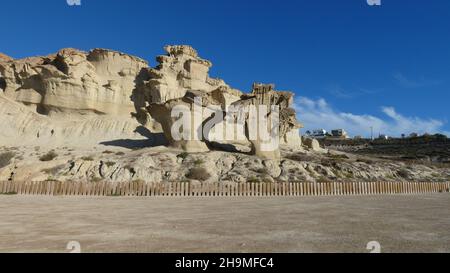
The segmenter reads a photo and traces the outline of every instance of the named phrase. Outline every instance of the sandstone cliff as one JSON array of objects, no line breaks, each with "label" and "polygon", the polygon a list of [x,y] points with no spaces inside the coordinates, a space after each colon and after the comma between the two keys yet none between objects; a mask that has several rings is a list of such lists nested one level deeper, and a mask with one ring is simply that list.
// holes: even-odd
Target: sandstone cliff
[{"label": "sandstone cliff", "polygon": [[[103,49],[95,49],[88,52],[68,48],[47,56],[33,57],[15,60],[5,55],[0,55],[0,118],[6,128],[0,135],[0,144],[11,144],[18,141],[24,144],[49,145],[95,145],[104,142],[131,139],[149,140],[144,145],[154,145],[163,144],[171,139],[167,132],[170,127],[170,107],[182,102],[186,103],[186,95],[190,92],[209,97],[222,106],[243,102],[259,104],[277,104],[283,107],[282,143],[300,146],[301,142],[298,131],[300,124],[296,121],[295,112],[289,107],[292,102],[292,93],[270,90],[270,94],[254,93],[248,95],[227,85],[222,79],[211,78],[208,73],[212,63],[199,57],[197,52],[191,46],[165,46],[166,54],[156,58],[159,64],[153,68],[148,66],[147,62],[139,58],[115,51]],[[189,151],[196,151],[199,145],[187,142],[187,145],[174,145]],[[153,111],[164,104],[167,111]]]}]

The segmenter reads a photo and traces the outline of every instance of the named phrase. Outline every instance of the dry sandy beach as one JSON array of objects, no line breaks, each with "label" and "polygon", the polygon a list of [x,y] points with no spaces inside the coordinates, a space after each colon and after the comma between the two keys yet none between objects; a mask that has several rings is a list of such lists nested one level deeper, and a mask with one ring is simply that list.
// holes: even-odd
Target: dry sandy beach
[{"label": "dry sandy beach", "polygon": [[0,196],[0,252],[68,252],[66,248],[68,241],[79,241],[82,252],[369,252],[366,248],[368,241],[379,241],[383,252],[450,252],[450,195],[446,193],[415,196],[377,196],[249,198],[138,198],[100,197]]}]

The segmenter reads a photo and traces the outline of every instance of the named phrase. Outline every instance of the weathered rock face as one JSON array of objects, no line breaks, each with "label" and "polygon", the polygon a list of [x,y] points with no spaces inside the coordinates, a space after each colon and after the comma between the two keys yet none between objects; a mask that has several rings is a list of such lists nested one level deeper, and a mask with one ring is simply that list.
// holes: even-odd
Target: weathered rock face
[{"label": "weathered rock face", "polygon": [[303,143],[305,146],[313,151],[320,152],[327,152],[327,150],[323,148],[321,148],[320,143],[316,139],[305,137],[303,137]]},{"label": "weathered rock face", "polygon": [[[212,63],[199,57],[196,51],[191,46],[165,46],[166,55],[158,56],[157,60],[159,64],[156,68],[150,68],[147,70],[148,76],[148,80],[143,82],[143,87],[146,99],[150,103],[158,103],[165,102],[170,100],[184,97],[188,90],[200,90],[205,92],[209,92],[222,87],[230,88],[223,80],[210,78],[208,73]],[[240,92],[236,90],[230,91],[230,95],[241,96]]]},{"label": "weathered rock face", "polygon": [[121,154],[109,153],[103,153],[104,149],[96,150],[88,150],[78,149],[69,154],[67,149],[61,148],[54,151],[58,156],[53,161],[43,162],[39,160],[40,156],[47,154],[48,150],[44,148],[38,150],[22,148],[10,149],[0,146],[0,156],[6,153],[16,154],[5,167],[0,169],[0,181],[44,181],[49,179],[61,181],[95,181],[120,182],[141,180],[156,183],[161,183],[187,181],[186,175],[193,169],[200,168],[206,170],[211,177],[199,180],[195,178],[188,180],[192,183],[202,182],[241,183],[260,181],[260,182],[335,181],[353,182],[370,181],[415,181],[419,182],[428,181],[448,181],[450,177],[450,168],[439,168],[408,162],[374,159],[376,160],[359,160],[359,156],[352,154],[345,154],[350,158],[337,160],[331,158],[329,154],[315,153],[309,151],[292,153],[282,148],[283,161],[271,160],[264,160],[260,158],[239,153],[231,153],[219,151],[200,153],[181,154],[179,150],[168,149],[163,147],[158,147],[133,151],[125,151]]},{"label": "weathered rock face", "polygon": [[11,61],[14,59],[2,53],[0,53],[0,62],[6,62]]},{"label": "weathered rock face", "polygon": [[[134,137],[137,126],[145,126],[148,132],[145,137],[152,134],[161,134],[171,146],[193,152],[210,151],[211,141],[205,141],[201,127],[214,116],[211,112],[203,113],[211,106],[218,106],[226,117],[226,107],[233,105],[276,105],[280,107],[280,143],[300,148],[301,144],[298,130],[301,126],[296,120],[295,111],[291,108],[293,93],[275,91],[273,85],[256,84],[249,95],[228,86],[223,80],[210,78],[208,73],[212,63],[199,57],[197,52],[191,46],[166,46],[166,55],[157,57],[158,65],[154,68],[149,67],[146,61],[123,53],[104,49],[96,49],[86,52],[70,48],[64,49],[52,55],[15,60],[5,55],[0,55],[0,104],[4,106],[0,111],[2,119],[7,122],[10,129],[0,134],[10,138],[16,136],[35,141],[45,138],[47,142],[58,143],[70,142],[83,137],[92,142],[115,141],[117,137]],[[194,139],[186,140],[174,139],[172,129],[178,118],[172,116],[172,110],[177,106],[183,106],[188,109],[194,109],[194,100],[197,96],[200,100],[200,111],[202,115],[199,123],[192,121],[192,127],[186,132]],[[251,140],[252,154],[271,159],[279,158],[279,149],[264,153],[261,140]],[[218,145],[229,145],[225,140]],[[243,122],[249,124],[248,116]],[[106,133],[100,129],[112,131]],[[248,131],[246,137],[253,133]]]},{"label": "weathered rock face", "polygon": [[[201,98],[201,112],[210,105],[220,105],[223,110],[230,105],[236,106],[261,105],[267,106],[276,105],[280,107],[279,115],[281,124],[280,129],[280,143],[301,147],[301,141],[299,131],[302,125],[297,122],[294,109],[290,108],[293,101],[293,93],[275,91],[273,85],[254,84],[251,94],[245,95],[241,92],[230,87],[221,79],[211,79],[208,74],[209,68],[213,65],[209,61],[199,58],[197,52],[189,46],[168,46],[166,48],[167,55],[157,57],[159,64],[155,69],[148,69],[141,75],[142,81],[135,91],[133,96],[136,106],[138,119],[144,124],[148,121],[147,113],[161,124],[165,135],[171,145],[177,147],[181,147],[189,151],[206,150],[206,145],[201,143],[203,135],[197,135],[196,139],[177,141],[173,138],[171,130],[172,126],[176,121],[171,115],[173,108],[181,105],[193,110],[194,101],[192,97],[196,96]],[[271,159],[280,157],[278,148],[272,151],[265,152],[260,140],[251,140],[253,154]],[[194,126],[188,134],[192,136],[202,129]],[[202,120],[199,125],[212,118],[211,116],[202,116]],[[245,123],[249,123],[247,114]],[[247,132],[248,139],[251,132]]]},{"label": "weathered rock face", "polygon": [[146,62],[138,58],[110,50],[96,49],[89,52],[85,52],[74,49],[62,49],[58,53],[43,57],[35,57],[16,60],[9,58],[0,58],[0,121],[7,128],[0,133],[0,143],[6,145],[19,142],[24,144],[41,145],[77,145],[82,146],[123,139],[142,139],[141,135],[135,132],[140,125],[130,114],[134,109],[134,104],[130,98],[135,87],[135,81],[142,69],[148,66]]},{"label": "weathered rock face", "polygon": [[[299,130],[302,126],[297,120],[295,110],[291,106],[293,102],[293,93],[284,91],[274,91],[275,86],[272,84],[254,84],[253,89],[250,95],[244,95],[241,100],[234,103],[234,105],[247,105],[264,106],[267,110],[267,118],[269,123],[275,113],[271,110],[271,106],[278,106],[278,112],[279,126],[277,134],[279,135],[275,149],[268,149],[263,147],[264,143],[260,138],[254,139],[250,138],[250,134],[257,134],[249,129],[246,130],[247,136],[252,145],[252,153],[264,158],[275,159],[280,158],[280,153],[279,144],[282,143],[300,147],[301,143],[300,133]],[[249,115],[246,116],[246,128],[250,128],[249,123]],[[268,124],[268,131],[272,125]]]},{"label": "weathered rock face", "polygon": [[43,57],[28,58],[0,63],[0,73],[3,77],[3,85],[4,95],[16,101],[29,105],[35,105],[39,113],[48,114],[53,111],[88,111],[105,114],[122,115],[128,115],[135,108],[130,98],[135,85],[135,79],[142,69],[148,66],[146,62],[135,57],[112,51],[100,49],[95,49],[88,53],[73,49],[63,49],[56,54]]}]

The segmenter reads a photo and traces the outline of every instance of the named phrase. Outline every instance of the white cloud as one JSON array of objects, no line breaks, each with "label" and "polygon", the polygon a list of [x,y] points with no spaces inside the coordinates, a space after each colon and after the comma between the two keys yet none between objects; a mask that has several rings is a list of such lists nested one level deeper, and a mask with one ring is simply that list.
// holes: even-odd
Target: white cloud
[{"label": "white cloud", "polygon": [[373,127],[375,137],[379,133],[394,136],[400,136],[402,133],[407,134],[414,132],[421,134],[426,133],[448,133],[443,131],[444,122],[434,119],[426,119],[415,117],[407,117],[399,113],[392,107],[382,107],[381,111],[387,117],[381,118],[368,114],[360,115],[338,111],[334,109],[323,99],[314,100],[304,97],[300,97],[296,101],[294,106],[298,114],[298,118],[305,126],[303,131],[323,128],[328,130],[342,128],[346,130],[350,135],[355,136],[355,135],[370,136],[370,127]]},{"label": "white cloud", "polygon": [[442,83],[442,81],[436,80],[431,80],[421,77],[415,80],[408,78],[401,73],[395,73],[393,76],[400,86],[404,88],[407,88],[411,89],[438,85]]}]

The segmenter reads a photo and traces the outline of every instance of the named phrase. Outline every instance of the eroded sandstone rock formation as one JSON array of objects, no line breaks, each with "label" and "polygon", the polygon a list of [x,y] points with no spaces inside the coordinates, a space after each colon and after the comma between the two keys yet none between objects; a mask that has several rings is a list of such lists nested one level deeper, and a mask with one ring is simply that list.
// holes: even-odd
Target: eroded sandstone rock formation
[{"label": "eroded sandstone rock formation", "polygon": [[108,50],[95,49],[87,53],[74,49],[63,49],[56,54],[43,57],[36,57],[10,61],[0,64],[0,72],[4,81],[4,95],[24,104],[35,105],[39,113],[46,114],[57,109],[80,111],[90,111],[103,114],[122,115],[128,115],[135,106],[130,98],[135,85],[135,79],[142,69],[148,66],[147,62],[132,56]]},{"label": "eroded sandstone rock formation", "polygon": [[[251,94],[243,95],[239,101],[232,104],[235,105],[248,105],[263,106],[267,109],[268,131],[271,127],[270,122],[276,113],[276,119],[279,120],[279,125],[277,129],[277,135],[279,135],[279,139],[276,139],[277,143],[272,143],[269,145],[276,145],[271,149],[263,148],[267,141],[263,141],[260,137],[253,138],[249,136],[256,133],[251,131],[249,122],[255,122],[253,119],[251,121],[248,113],[245,119],[246,125],[246,135],[251,143],[251,153],[264,158],[276,159],[280,157],[280,151],[279,146],[280,142],[299,147],[301,146],[301,140],[299,130],[302,126],[297,120],[295,110],[291,106],[293,103],[293,93],[284,91],[275,91],[275,86],[272,84],[254,84]],[[278,111],[274,113],[270,106],[278,106]],[[261,121],[257,120],[256,123]]]},{"label": "eroded sandstone rock formation", "polygon": [[[191,109],[194,109],[194,97],[201,97],[201,107],[206,108],[210,105],[220,105],[225,112],[226,107],[232,105],[236,106],[261,105],[269,106],[276,105],[280,107],[280,139],[282,143],[301,147],[301,141],[299,130],[302,126],[296,119],[295,111],[291,107],[293,100],[293,93],[274,91],[274,85],[255,84],[251,93],[247,94],[232,88],[220,79],[213,79],[209,77],[208,72],[211,66],[211,62],[200,58],[195,50],[189,46],[169,46],[165,48],[167,55],[156,57],[159,64],[156,68],[151,68],[144,70],[142,84],[135,90],[134,97],[137,108],[137,116],[144,124],[148,120],[146,113],[161,124],[165,135],[171,145],[177,147],[181,147],[188,151],[202,151],[207,150],[207,146],[201,138],[207,138],[200,133],[202,128],[192,128],[191,137],[195,135],[197,139],[177,141],[173,139],[171,129],[175,119],[171,115],[172,111],[175,106],[183,105]],[[279,158],[279,149],[267,152],[262,150],[260,139],[250,141],[248,127],[246,125],[247,130],[246,135],[252,146],[252,153],[262,157],[273,158]],[[204,116],[203,121],[212,117]],[[248,115],[245,122],[249,124]],[[269,117],[273,113],[269,112]]]},{"label": "eroded sandstone rock formation", "polygon": [[[0,55],[0,102],[3,106],[0,113],[11,125],[11,130],[5,135],[14,137],[15,131],[25,139],[40,139],[44,137],[53,143],[78,140],[84,137],[90,141],[116,141],[115,137],[133,137],[139,122],[150,134],[163,134],[169,145],[189,151],[209,151],[211,143],[203,139],[197,140],[175,140],[171,133],[172,124],[177,121],[171,114],[173,107],[182,105],[193,110],[195,97],[199,98],[202,111],[212,105],[218,106],[224,111],[229,105],[278,105],[280,109],[280,143],[300,147],[302,142],[298,131],[301,126],[296,119],[295,112],[291,107],[294,93],[275,91],[273,85],[255,84],[250,94],[246,94],[227,85],[223,80],[211,78],[208,73],[212,63],[199,57],[197,52],[191,46],[166,46],[166,55],[157,56],[158,65],[154,68],[149,67],[147,62],[139,58],[111,50],[97,49],[86,52],[74,49],[64,49],[52,55],[15,60],[5,55]],[[253,154],[269,158],[279,158],[279,151],[267,154],[261,151],[260,141],[250,140]],[[197,123],[189,133],[192,135],[201,134]],[[212,118],[210,114],[202,117],[200,125]],[[60,136],[60,140],[53,139],[55,132]],[[14,118],[5,117],[14,111]],[[252,132],[246,131],[246,138]],[[18,118],[19,113],[23,113],[23,117]],[[12,109],[23,109],[18,112]]]}]

